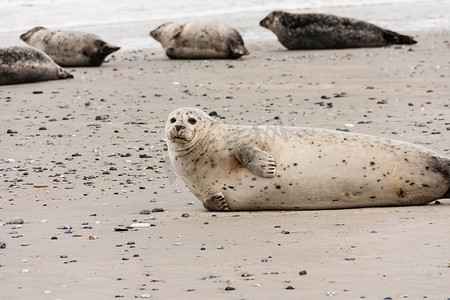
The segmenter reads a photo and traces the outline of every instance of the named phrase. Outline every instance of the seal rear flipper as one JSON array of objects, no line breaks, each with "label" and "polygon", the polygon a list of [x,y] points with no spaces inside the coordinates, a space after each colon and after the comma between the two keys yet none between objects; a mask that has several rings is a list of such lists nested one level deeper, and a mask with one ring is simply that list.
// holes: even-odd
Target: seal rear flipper
[{"label": "seal rear flipper", "polygon": [[244,45],[244,42],[241,36],[237,30],[232,30],[228,39],[228,45],[229,57],[232,58],[239,58],[244,55],[249,55],[250,53],[249,52]]},{"label": "seal rear flipper", "polygon": [[225,197],[221,192],[220,192],[210,196],[203,201],[203,206],[210,211],[230,211]]},{"label": "seal rear flipper", "polygon": [[105,57],[110,54],[119,50],[122,47],[116,46],[114,46],[109,44],[105,44],[102,49],[102,52]]},{"label": "seal rear flipper", "polygon": [[395,32],[389,30],[383,29],[383,37],[385,41],[389,44],[415,44],[418,42],[414,40],[413,37],[408,36],[399,34]]},{"label": "seal rear flipper", "polygon": [[232,55],[233,58],[238,58],[244,55],[248,55],[250,54],[248,50],[242,45],[237,45],[233,47],[232,46],[231,50],[233,54]]},{"label": "seal rear flipper", "polygon": [[235,155],[238,160],[251,172],[256,175],[260,177],[267,178],[271,178],[275,177],[276,173],[276,163],[273,157],[268,153],[260,149],[256,146],[251,144],[246,144],[242,145],[238,145],[235,151]]},{"label": "seal rear flipper", "polygon": [[75,77],[70,73],[66,71],[66,70],[62,68],[58,68],[58,74],[59,78],[64,79],[71,78]]}]

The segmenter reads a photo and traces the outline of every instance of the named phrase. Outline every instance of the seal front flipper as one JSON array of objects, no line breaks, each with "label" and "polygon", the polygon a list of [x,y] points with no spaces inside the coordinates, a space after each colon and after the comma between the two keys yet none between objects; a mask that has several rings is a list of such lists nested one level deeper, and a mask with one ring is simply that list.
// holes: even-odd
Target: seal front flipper
[{"label": "seal front flipper", "polygon": [[220,192],[207,197],[203,202],[203,206],[210,211],[230,211],[225,197],[221,192]]},{"label": "seal front flipper", "polygon": [[268,153],[260,149],[256,146],[251,144],[246,144],[244,145],[238,145],[235,151],[235,155],[238,160],[250,171],[254,174],[260,177],[270,178],[275,177],[276,173],[276,163],[273,157]]}]

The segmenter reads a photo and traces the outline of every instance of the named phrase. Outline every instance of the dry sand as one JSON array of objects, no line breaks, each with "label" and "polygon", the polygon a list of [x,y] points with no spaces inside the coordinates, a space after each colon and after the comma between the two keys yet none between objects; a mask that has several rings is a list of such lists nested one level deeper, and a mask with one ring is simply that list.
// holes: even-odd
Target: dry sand
[{"label": "dry sand", "polygon": [[[331,128],[347,128],[352,132],[371,134],[422,144],[446,156],[450,156],[450,32],[416,32],[417,46],[318,51],[287,51],[275,40],[247,44],[251,55],[240,60],[170,61],[160,48],[118,53],[102,67],[70,69],[75,79],[0,87],[1,114],[0,131],[0,242],[6,242],[6,248],[0,249],[0,299],[111,299],[115,298],[194,299],[323,299],[329,295],[334,299],[401,299],[445,299],[450,297],[450,200],[442,200],[440,205],[320,211],[209,213],[170,170],[164,139],[164,123],[169,112],[178,107],[192,106],[216,112],[231,124],[277,124]],[[125,228],[141,220],[152,227],[118,232],[114,228]],[[6,223],[16,216],[25,220],[20,227]],[[139,212],[156,208],[165,210],[146,215]],[[63,227],[72,226],[71,234]],[[228,285],[236,290],[224,291]]]}]

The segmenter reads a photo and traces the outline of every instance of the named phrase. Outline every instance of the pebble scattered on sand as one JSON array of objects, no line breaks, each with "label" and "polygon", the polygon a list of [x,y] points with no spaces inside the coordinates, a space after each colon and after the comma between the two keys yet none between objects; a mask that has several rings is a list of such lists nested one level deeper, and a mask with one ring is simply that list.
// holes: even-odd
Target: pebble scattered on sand
[{"label": "pebble scattered on sand", "polygon": [[24,222],[24,220],[23,219],[19,217],[14,217],[16,218],[12,218],[9,222],[9,224],[23,224]]},{"label": "pebble scattered on sand", "polygon": [[290,285],[286,287],[286,290],[294,290],[294,287]]}]

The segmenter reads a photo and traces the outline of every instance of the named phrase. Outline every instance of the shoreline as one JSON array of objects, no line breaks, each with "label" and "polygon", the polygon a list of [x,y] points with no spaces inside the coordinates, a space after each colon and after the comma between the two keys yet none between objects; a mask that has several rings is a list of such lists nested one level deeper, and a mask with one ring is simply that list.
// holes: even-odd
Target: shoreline
[{"label": "shoreline", "polygon": [[[149,32],[165,22],[170,21],[181,23],[191,20],[211,20],[225,23],[237,29],[241,34],[246,44],[262,40],[267,40],[275,37],[270,31],[259,26],[259,21],[265,17],[271,10],[256,10],[210,16],[199,16],[195,17],[181,16],[174,18],[161,16],[155,19],[133,22],[114,22],[110,24],[93,25],[85,24],[74,26],[59,26],[55,19],[49,23],[31,23],[27,28],[6,33],[0,33],[0,47],[24,45],[18,36],[35,26],[42,26],[54,29],[80,30],[96,34],[109,43],[116,44],[124,49],[135,50],[151,47],[155,48],[160,45],[149,36]],[[397,3],[342,7],[323,7],[306,9],[292,9],[280,7],[281,10],[300,13],[324,13],[363,20],[384,28],[404,34],[413,34],[418,31],[438,31],[450,28],[450,22],[443,12],[450,11],[450,0],[434,2]],[[3,27],[7,29],[9,25],[5,23]],[[61,20],[61,25],[68,22]]]},{"label": "shoreline", "polygon": [[[239,60],[169,60],[162,50],[146,49],[118,52],[99,68],[66,68],[76,77],[72,79],[0,87],[0,147],[0,224],[20,216],[25,221],[21,226],[6,224],[0,227],[0,241],[7,244],[0,252],[1,295],[6,299],[85,299],[139,298],[167,299],[284,298],[328,299],[330,294],[339,299],[364,297],[374,299],[407,297],[435,299],[449,297],[447,282],[450,278],[448,229],[449,199],[423,206],[287,212],[277,211],[217,213],[207,212],[181,181],[172,174],[164,142],[164,125],[169,112],[181,106],[199,107],[207,112],[215,111],[229,124],[277,124],[276,116],[286,126],[322,127],[334,130],[338,128],[421,144],[447,157],[450,153],[448,141],[450,121],[450,67],[448,58],[450,30],[422,32],[415,46],[312,51],[285,51],[275,38],[247,43],[251,54]],[[150,224],[135,230],[117,231],[140,222]],[[236,289],[226,291],[227,285]]]}]

